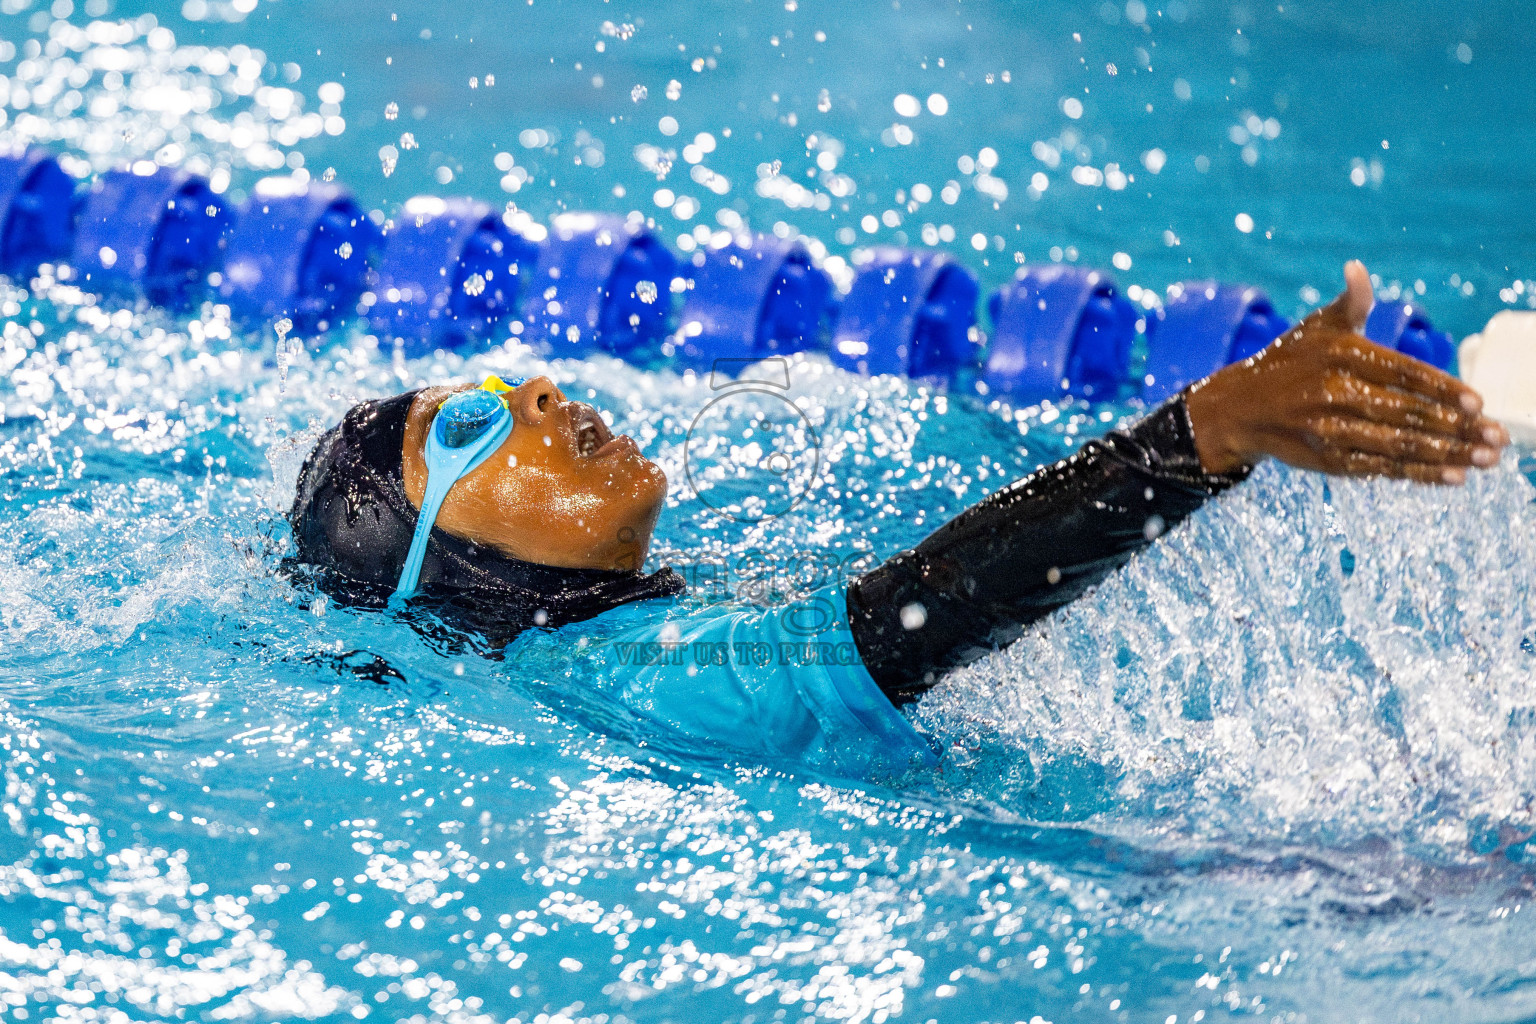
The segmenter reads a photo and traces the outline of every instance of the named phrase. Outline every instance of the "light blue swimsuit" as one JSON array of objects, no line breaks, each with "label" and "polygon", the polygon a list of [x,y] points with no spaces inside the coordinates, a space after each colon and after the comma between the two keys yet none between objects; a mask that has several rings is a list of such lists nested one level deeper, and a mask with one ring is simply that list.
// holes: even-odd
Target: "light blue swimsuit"
[{"label": "light blue swimsuit", "polygon": [[582,649],[576,678],[590,682],[638,714],[687,735],[699,737],[752,754],[809,763],[861,778],[886,777],[939,762],[935,750],[881,691],[864,666],[847,623],[844,584],[836,584],[783,607],[712,609],[682,615],[675,601],[649,601],[623,606],[549,634],[526,633],[512,644],[512,657],[524,642]]}]

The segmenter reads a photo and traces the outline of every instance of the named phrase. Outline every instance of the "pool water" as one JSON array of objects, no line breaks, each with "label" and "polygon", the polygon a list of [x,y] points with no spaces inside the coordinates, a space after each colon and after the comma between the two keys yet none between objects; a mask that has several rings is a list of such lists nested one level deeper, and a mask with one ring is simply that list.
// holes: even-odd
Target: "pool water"
[{"label": "pool water", "polygon": [[[1508,1021],[1536,1015],[1531,958],[1536,776],[1536,522],[1528,452],[1456,492],[1324,479],[1268,465],[1077,604],[936,688],[912,712],[947,750],[938,772],[871,784],[669,735],[589,692],[567,662],[526,647],[489,659],[451,634],[333,606],[284,576],[287,501],[308,443],[355,401],[436,380],[543,371],[637,437],[673,481],[654,556],[694,584],[684,609],[722,600],[774,600],[898,550],[995,488],[1140,412],[1136,404],[1010,409],[894,379],[860,380],[808,355],[781,367],[809,432],[761,393],[712,410],[710,381],[611,361],[547,362],[515,344],[409,361],[357,331],[292,346],[235,331],[213,306],[184,318],[98,301],[48,277],[0,290],[0,495],[9,528],[0,539],[0,999],[14,1020],[851,1021]],[[936,235],[993,286],[1024,258],[1104,265],[1151,293],[1190,273],[1253,281],[1291,312],[1336,287],[1340,260],[1356,254],[1459,335],[1530,297],[1532,79],[1518,5],[1282,5],[1066,5],[577,4],[323,5],[191,0],[183,8],[7,2],[0,17],[8,140],[43,139],[96,166],[155,153],[208,171],[235,195],[277,166],[336,176],[386,213],[417,191],[469,191],[541,217],[563,208],[647,212],[676,247],[700,225],[803,231],[845,262],[856,245]],[[731,456],[778,409],[777,443],[815,449],[813,484],[766,522],[744,513],[773,491]]]}]

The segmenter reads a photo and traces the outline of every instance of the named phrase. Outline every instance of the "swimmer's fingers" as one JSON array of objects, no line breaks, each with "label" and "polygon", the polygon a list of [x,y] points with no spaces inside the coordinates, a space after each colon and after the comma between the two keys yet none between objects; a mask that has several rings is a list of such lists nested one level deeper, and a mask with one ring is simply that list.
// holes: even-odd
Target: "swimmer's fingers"
[{"label": "swimmer's fingers", "polygon": [[1474,416],[1482,411],[1482,400],[1475,390],[1454,377],[1426,363],[1376,344],[1358,335],[1347,335],[1333,342],[1330,353],[1336,365],[1368,383],[1422,396]]},{"label": "swimmer's fingers", "polygon": [[1327,416],[1316,425],[1314,434],[1328,450],[1346,453],[1347,458],[1358,456],[1381,457],[1402,465],[1417,465],[1437,467],[1490,467],[1498,462],[1498,452],[1494,447],[1419,430],[1385,425],[1367,420],[1344,416]]},{"label": "swimmer's fingers", "polygon": [[1270,453],[1290,466],[1339,476],[1364,477],[1379,476],[1439,485],[1458,485],[1465,482],[1468,473],[1464,466],[1414,461],[1410,458],[1396,457],[1329,441],[1316,429],[1302,433],[1271,438],[1269,446]]},{"label": "swimmer's fingers", "polygon": [[1379,476],[1439,485],[1457,485],[1465,482],[1467,470],[1461,466],[1415,462],[1329,443],[1314,432],[1303,438],[1290,437],[1273,441],[1272,451],[1279,460],[1296,467],[1341,476],[1364,477]]},{"label": "swimmer's fingers", "polygon": [[1466,483],[1467,473],[1464,467],[1405,462],[1383,456],[1357,451],[1346,454],[1346,468],[1339,472],[1343,475],[1362,477],[1383,477],[1408,480],[1425,484],[1456,486]]},{"label": "swimmer's fingers", "polygon": [[1463,409],[1459,402],[1454,405],[1393,387],[1376,386],[1343,371],[1335,371],[1328,379],[1323,390],[1324,413],[1350,415],[1388,427],[1419,431],[1502,447],[1508,440],[1506,431],[1495,422]]}]

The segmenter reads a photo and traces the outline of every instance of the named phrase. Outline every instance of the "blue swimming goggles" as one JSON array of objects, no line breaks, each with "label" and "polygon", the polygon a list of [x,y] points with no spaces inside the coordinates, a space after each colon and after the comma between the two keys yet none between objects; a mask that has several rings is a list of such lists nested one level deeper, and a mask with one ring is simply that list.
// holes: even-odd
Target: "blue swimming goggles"
[{"label": "blue swimming goggles", "polygon": [[416,590],[431,531],[443,502],[454,485],[484,462],[512,432],[513,417],[503,397],[523,382],[519,379],[508,384],[493,374],[477,389],[454,394],[441,403],[430,426],[424,452],[427,478],[412,542],[393,599],[398,602],[410,597]]}]

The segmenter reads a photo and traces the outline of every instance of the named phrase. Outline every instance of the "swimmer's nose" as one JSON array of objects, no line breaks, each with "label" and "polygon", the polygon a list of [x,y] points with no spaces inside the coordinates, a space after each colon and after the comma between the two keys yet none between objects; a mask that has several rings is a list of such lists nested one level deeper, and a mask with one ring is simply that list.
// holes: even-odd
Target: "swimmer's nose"
[{"label": "swimmer's nose", "polygon": [[537,426],[560,403],[566,400],[564,395],[548,377],[540,376],[529,379],[509,395],[509,408],[516,420],[530,426]]}]

